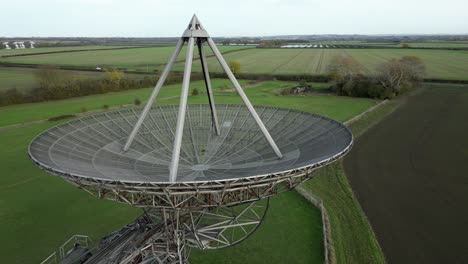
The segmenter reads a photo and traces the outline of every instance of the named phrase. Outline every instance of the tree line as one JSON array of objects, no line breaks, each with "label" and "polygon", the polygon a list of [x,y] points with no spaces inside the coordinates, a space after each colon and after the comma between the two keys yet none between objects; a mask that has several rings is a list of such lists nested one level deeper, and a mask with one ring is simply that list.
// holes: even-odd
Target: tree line
[{"label": "tree line", "polygon": [[336,56],[332,61],[328,69],[331,78],[334,82],[332,89],[339,95],[358,97],[366,97],[382,99],[390,99],[406,92],[417,86],[422,82],[425,75],[426,68],[421,59],[415,56],[404,56],[398,59],[391,59],[377,66],[375,70],[375,74],[370,74],[364,75],[364,69],[352,56]]},{"label": "tree line", "polygon": [[[21,91],[15,88],[12,88],[4,91],[0,91],[0,105],[2,106],[14,104],[39,102],[66,99],[69,98],[97,94],[150,87],[156,83],[158,76],[144,76],[143,78],[129,77],[124,73],[118,70],[114,69],[107,70],[101,78],[96,78],[78,79],[64,71],[51,66],[43,66],[36,73],[37,86],[27,91]],[[181,82],[181,75],[177,73],[171,73],[166,80],[166,84]]]}]

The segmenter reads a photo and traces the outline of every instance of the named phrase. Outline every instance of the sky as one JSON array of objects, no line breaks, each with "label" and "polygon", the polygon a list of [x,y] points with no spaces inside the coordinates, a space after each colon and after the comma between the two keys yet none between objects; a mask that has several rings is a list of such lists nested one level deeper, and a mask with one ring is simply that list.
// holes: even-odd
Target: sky
[{"label": "sky", "polygon": [[0,36],[7,37],[176,37],[181,35],[194,12],[212,37],[249,36],[300,35],[329,34],[468,34],[468,0],[356,0],[207,0],[185,1],[179,0],[14,0],[0,0]]}]

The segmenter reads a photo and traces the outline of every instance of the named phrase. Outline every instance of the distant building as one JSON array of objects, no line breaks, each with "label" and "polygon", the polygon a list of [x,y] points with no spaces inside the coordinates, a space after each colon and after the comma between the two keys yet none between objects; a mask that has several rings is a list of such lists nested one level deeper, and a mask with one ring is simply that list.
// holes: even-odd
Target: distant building
[{"label": "distant building", "polygon": [[296,86],[291,88],[290,90],[290,94],[302,94],[307,92],[311,92],[312,90],[312,86],[310,85],[302,85],[300,86]]}]

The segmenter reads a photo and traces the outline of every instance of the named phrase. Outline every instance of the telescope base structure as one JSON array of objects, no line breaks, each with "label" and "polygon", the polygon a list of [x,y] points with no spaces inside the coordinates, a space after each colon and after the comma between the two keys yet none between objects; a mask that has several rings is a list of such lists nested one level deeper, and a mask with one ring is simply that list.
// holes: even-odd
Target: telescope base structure
[{"label": "telescope base structure", "polygon": [[222,207],[192,211],[187,210],[158,208],[145,209],[143,214],[133,222],[101,239],[99,243],[92,248],[86,248],[77,242],[73,249],[68,251],[63,257],[59,263],[84,263],[88,264],[131,263],[188,263],[189,254],[192,248],[207,250],[225,248],[237,244],[251,235],[259,226],[265,217],[269,204],[269,199],[261,200],[231,207]]}]

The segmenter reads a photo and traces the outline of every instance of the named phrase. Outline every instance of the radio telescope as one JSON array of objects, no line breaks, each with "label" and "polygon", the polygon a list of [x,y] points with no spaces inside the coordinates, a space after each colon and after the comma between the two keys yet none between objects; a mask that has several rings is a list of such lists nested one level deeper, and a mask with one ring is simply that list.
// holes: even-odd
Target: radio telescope
[{"label": "radio telescope", "polygon": [[30,44],[30,48],[36,48],[34,47],[35,43],[34,41],[30,41],[29,44]]},{"label": "radio telescope", "polygon": [[[130,224],[104,238],[94,247],[75,246],[71,254],[63,254],[63,258],[79,258],[82,263],[187,263],[190,248],[197,248],[206,250],[224,248],[240,242],[253,233],[261,223],[267,211],[270,196],[289,190],[311,177],[314,170],[340,158],[351,148],[353,141],[352,133],[341,123],[319,115],[300,111],[269,106],[253,106],[205,29],[194,15],[183,34],[143,109],[126,109],[96,114],[61,124],[38,135],[29,145],[29,156],[36,165],[51,174],[56,175],[99,198],[120,202],[143,208],[143,215]],[[215,104],[205,53],[206,46],[210,48],[243,101],[243,105]],[[187,43],[181,95],[179,105],[152,106],[183,45]],[[205,81],[208,104],[187,105],[194,46],[196,45]]]},{"label": "radio telescope", "polygon": [[9,42],[3,42],[3,44],[6,50],[7,49],[11,49],[10,45],[9,47]]}]

